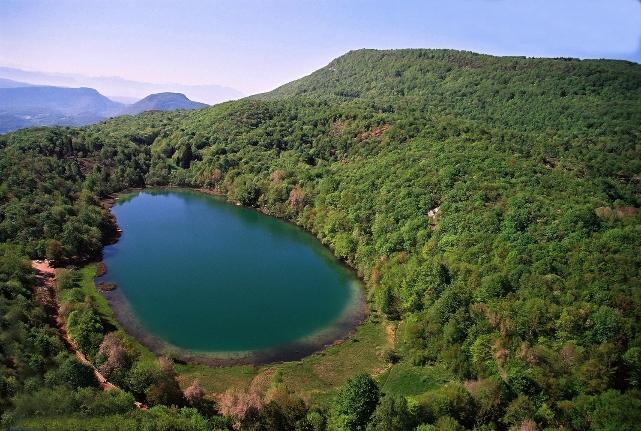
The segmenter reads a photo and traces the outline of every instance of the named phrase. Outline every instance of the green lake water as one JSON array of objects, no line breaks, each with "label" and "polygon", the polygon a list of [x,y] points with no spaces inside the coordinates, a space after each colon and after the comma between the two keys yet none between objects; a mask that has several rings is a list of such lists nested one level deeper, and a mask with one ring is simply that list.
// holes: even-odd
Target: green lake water
[{"label": "green lake water", "polygon": [[171,346],[197,352],[242,352],[272,349],[298,342],[340,323],[360,296],[355,276],[343,266],[312,236],[297,227],[249,209],[231,205],[218,198],[192,191],[144,191],[122,196],[111,209],[123,233],[118,242],[105,248],[104,259],[108,272],[104,279],[116,282],[118,295],[126,302],[129,312],[144,331]]}]

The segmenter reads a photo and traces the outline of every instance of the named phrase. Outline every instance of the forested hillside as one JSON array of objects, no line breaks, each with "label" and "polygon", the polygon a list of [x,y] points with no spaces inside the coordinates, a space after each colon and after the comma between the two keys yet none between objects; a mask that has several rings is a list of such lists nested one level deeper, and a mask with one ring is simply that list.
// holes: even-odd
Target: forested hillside
[{"label": "forested hillside", "polygon": [[[62,394],[84,392],[56,375],[67,359],[50,360],[59,343],[29,292],[32,279],[24,259],[47,257],[63,264],[82,262],[97,257],[114,228],[99,199],[130,187],[163,186],[203,187],[225,194],[228,199],[299,224],[318,237],[364,278],[371,306],[398,324],[396,350],[387,354],[389,361],[438,370],[448,382],[424,391],[380,393],[370,377],[358,376],[348,383],[327,412],[311,406],[273,405],[241,423],[245,429],[314,429],[431,430],[635,429],[641,421],[641,186],[641,65],[622,61],[504,58],[447,50],[357,51],[344,55],[313,74],[268,93],[192,112],[152,113],[118,118],[86,128],[31,129],[0,136],[0,277],[2,342],[0,346],[0,405],[7,410],[5,423],[30,417],[65,416],[73,412],[44,407],[37,411],[25,406]],[[210,429],[227,424],[219,416],[207,423],[208,411],[164,410],[153,413],[188,429]],[[133,420],[144,412],[126,413],[122,403],[106,408],[85,408],[85,417],[105,415],[114,424]],[[151,397],[158,404],[177,402]],[[105,332],[97,332],[96,347]]]}]

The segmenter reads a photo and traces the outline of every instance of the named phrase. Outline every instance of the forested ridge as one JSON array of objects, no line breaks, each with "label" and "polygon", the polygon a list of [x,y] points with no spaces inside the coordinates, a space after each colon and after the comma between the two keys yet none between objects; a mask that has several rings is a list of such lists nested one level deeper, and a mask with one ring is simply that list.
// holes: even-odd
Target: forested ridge
[{"label": "forested ridge", "polygon": [[[192,112],[152,113],[114,119],[84,128],[27,129],[0,136],[0,329],[0,401],[5,425],[60,416],[59,430],[76,420],[93,427],[158,423],[159,429],[214,429],[232,426],[232,420],[214,415],[215,406],[189,398],[177,391],[170,364],[136,360],[133,354],[117,376],[125,392],[110,396],[90,388],[96,384],[65,354],[60,341],[31,292],[33,277],[27,259],[46,257],[62,264],[75,264],[96,258],[115,227],[99,200],[130,187],[173,186],[207,188],[226,195],[229,200],[292,221],[313,233],[362,276],[372,308],[398,324],[396,349],[386,353],[389,361],[439,369],[448,382],[419,393],[381,393],[370,376],[357,375],[345,385],[328,411],[293,400],[272,403],[236,422],[245,429],[454,430],[533,430],[636,429],[641,421],[641,217],[641,65],[624,61],[495,57],[454,50],[412,50],[388,51],[361,50],[348,53],[313,74],[268,93]],[[59,289],[69,302],[67,323],[97,363],[109,362],[108,351],[118,351],[106,325],[96,320],[95,305],[83,297],[71,274]],[[133,397],[156,406],[147,412],[130,411]],[[57,398],[66,399],[63,408],[54,405]]]}]

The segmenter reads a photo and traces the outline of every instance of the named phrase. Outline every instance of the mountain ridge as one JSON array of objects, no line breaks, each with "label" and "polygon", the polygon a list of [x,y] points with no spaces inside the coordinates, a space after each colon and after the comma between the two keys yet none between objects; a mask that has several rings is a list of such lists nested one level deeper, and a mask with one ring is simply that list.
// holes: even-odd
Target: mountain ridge
[{"label": "mountain ridge", "polygon": [[99,77],[65,73],[54,73],[26,70],[4,66],[0,66],[0,77],[28,83],[35,85],[44,85],[68,87],[77,87],[82,86],[94,88],[108,97],[118,97],[141,99],[150,94],[171,91],[176,91],[186,94],[190,99],[201,100],[209,104],[218,103],[243,97],[243,93],[233,88],[221,85],[194,84],[196,85],[172,83],[151,83],[132,80],[115,76],[111,77]]},{"label": "mountain ridge", "polygon": [[171,111],[181,109],[199,109],[209,105],[191,101],[183,93],[162,93],[152,94],[132,104],[125,104],[114,101],[103,95],[95,89],[87,87],[72,88],[68,87],[44,86],[32,85],[6,80],[5,87],[0,88],[0,134],[21,128],[36,126],[80,126],[90,124],[120,115],[134,115],[150,110]]}]

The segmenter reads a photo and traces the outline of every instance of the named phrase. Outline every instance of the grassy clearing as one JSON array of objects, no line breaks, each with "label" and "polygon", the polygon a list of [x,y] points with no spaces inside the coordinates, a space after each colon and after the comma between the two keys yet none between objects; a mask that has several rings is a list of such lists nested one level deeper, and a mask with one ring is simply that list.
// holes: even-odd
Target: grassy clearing
[{"label": "grassy clearing", "polygon": [[407,362],[399,362],[389,369],[380,379],[381,388],[384,393],[389,393],[406,396],[414,396],[436,388],[451,380],[452,378],[451,374],[446,370],[433,366],[420,367],[414,366]]},{"label": "grassy clearing", "polygon": [[382,352],[389,347],[389,341],[386,335],[384,324],[374,319],[370,319],[358,327],[354,337],[298,361],[273,364],[262,366],[236,366],[215,368],[203,365],[178,365],[177,369],[182,385],[188,385],[194,379],[198,379],[206,391],[220,393],[231,387],[245,390],[260,381],[267,380],[267,385],[275,383],[283,383],[295,394],[316,405],[327,405],[338,388],[348,378],[359,372],[367,372],[376,376],[382,375],[387,370],[387,365],[382,359]]}]

